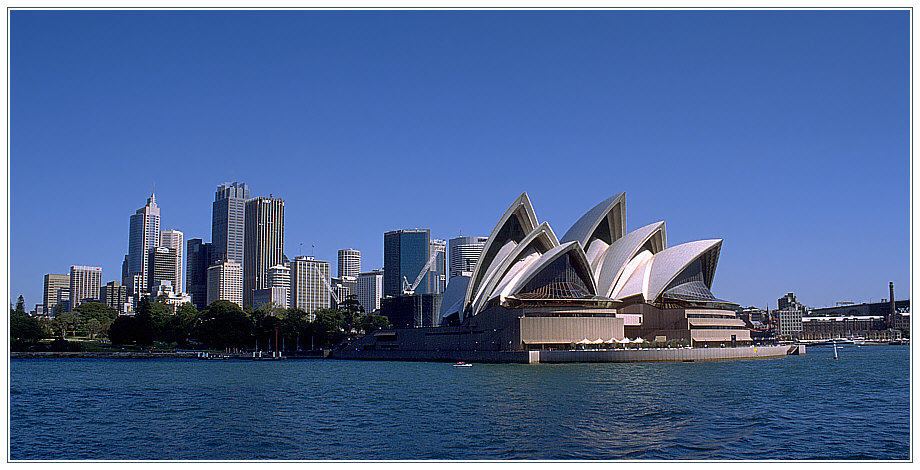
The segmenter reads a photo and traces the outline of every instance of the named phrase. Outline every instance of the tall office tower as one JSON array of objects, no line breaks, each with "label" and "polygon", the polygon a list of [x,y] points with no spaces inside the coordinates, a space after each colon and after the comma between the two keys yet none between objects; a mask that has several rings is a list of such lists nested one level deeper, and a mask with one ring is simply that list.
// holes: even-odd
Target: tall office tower
[{"label": "tall office tower", "polygon": [[99,297],[101,302],[115,309],[120,314],[125,313],[125,305],[127,297],[127,288],[118,281],[110,281],[104,286],[100,288],[100,295]]},{"label": "tall office tower", "polygon": [[[402,294],[404,278],[408,284],[412,284],[424,267],[429,257],[430,229],[410,229],[385,232],[384,237],[384,296],[397,296]],[[421,281],[416,290],[418,294],[427,293],[427,286]]]},{"label": "tall office tower", "polygon": [[338,269],[337,273],[340,278],[347,276],[355,278],[357,277],[361,270],[361,254],[359,250],[349,248],[349,249],[338,250]]},{"label": "tall office tower", "polygon": [[447,246],[446,241],[434,239],[429,242],[429,257],[437,255],[434,261],[430,267],[425,282],[427,282],[427,293],[434,294],[441,294],[446,290],[447,278]]},{"label": "tall office tower", "polygon": [[373,314],[380,309],[380,300],[383,296],[383,280],[384,274],[383,270],[374,270],[366,273],[359,273],[357,279],[358,301],[364,309],[366,314]]},{"label": "tall office tower", "polygon": [[187,246],[186,279],[186,291],[192,297],[192,302],[198,310],[202,310],[207,307],[207,274],[211,259],[211,252],[212,244],[208,243],[204,243],[202,239],[188,239]]},{"label": "tall office tower", "polygon": [[58,310],[62,312],[67,312],[71,310],[71,304],[70,287],[68,286],[67,288],[63,288],[58,290],[58,297],[57,302]]},{"label": "tall office tower", "polygon": [[270,288],[275,289],[282,289],[284,293],[284,297],[283,302],[275,302],[283,308],[289,308],[290,304],[290,288],[291,282],[290,267],[283,264],[279,264],[269,268],[268,279]]},{"label": "tall office tower", "polygon": [[234,261],[222,261],[208,268],[207,283],[208,281],[207,296],[207,304],[209,305],[215,301],[220,300],[227,300],[235,303],[242,307],[243,303],[243,270],[241,265]]},{"label": "tall office tower", "polygon": [[313,312],[319,308],[330,308],[330,266],[328,262],[316,260],[312,257],[299,256],[290,262],[290,271],[291,307],[300,309],[308,313],[311,322],[314,318]]},{"label": "tall office tower", "polygon": [[148,256],[148,274],[147,272],[148,287],[147,292],[153,293],[162,280],[166,280],[170,281],[171,285],[175,286],[176,281],[176,259],[177,255],[174,249],[163,247],[157,247],[150,250]]},{"label": "tall office tower", "polygon": [[101,284],[102,272],[102,267],[78,266],[71,266],[70,271],[70,310],[87,301],[95,301],[99,299],[99,293]]},{"label": "tall office tower", "polygon": [[43,288],[43,303],[45,307],[45,311],[52,315],[55,313],[55,309],[62,294],[61,290],[63,289],[69,292],[70,284],[70,276],[67,274],[45,274]]},{"label": "tall office tower", "polygon": [[282,262],[283,254],[284,235],[283,226],[284,202],[281,198],[257,197],[246,202],[245,213],[243,300],[245,306],[252,306],[252,290],[268,288],[268,269]]},{"label": "tall office tower", "polygon": [[[123,279],[123,284],[127,285],[131,291],[145,289],[150,285],[147,279],[148,267],[148,251],[156,247],[159,241],[160,223],[160,210],[156,203],[155,196],[152,192],[145,206],[137,210],[135,215],[131,215],[130,222],[129,243],[127,265],[127,279]],[[140,286],[132,286],[127,283],[134,274],[141,274],[141,281]]]},{"label": "tall office tower", "polygon": [[160,233],[160,241],[159,246],[170,248],[175,251],[176,255],[175,276],[175,280],[173,284],[174,292],[178,294],[183,292],[184,285],[183,280],[183,251],[184,247],[183,238],[183,232],[176,230],[162,230]]},{"label": "tall office tower", "polygon": [[330,299],[331,308],[336,309],[342,305],[349,296],[357,296],[357,277],[343,276],[345,277],[331,278],[331,284],[332,292],[336,293]]},{"label": "tall office tower", "polygon": [[481,254],[488,237],[475,237],[459,237],[448,240],[449,256],[449,278],[461,275],[472,276],[476,264]]},{"label": "tall office tower", "polygon": [[232,260],[244,264],[244,239],[245,205],[250,196],[249,189],[245,183],[234,182],[221,184],[217,188],[212,208],[212,262],[220,260]]}]

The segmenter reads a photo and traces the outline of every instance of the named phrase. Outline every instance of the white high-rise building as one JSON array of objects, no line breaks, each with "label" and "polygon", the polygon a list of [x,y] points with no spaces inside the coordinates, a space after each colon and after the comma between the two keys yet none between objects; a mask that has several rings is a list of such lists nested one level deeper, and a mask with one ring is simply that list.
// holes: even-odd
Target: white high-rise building
[{"label": "white high-rise building", "polygon": [[[272,300],[276,305],[286,309],[291,305],[290,300],[290,291],[291,279],[290,268],[282,264],[278,264],[269,268],[268,279],[270,289],[274,289],[272,292]],[[279,296],[279,292],[283,292],[283,298]]]},{"label": "white high-rise building", "polygon": [[331,285],[330,266],[328,262],[316,260],[312,257],[299,256],[290,262],[290,271],[291,307],[300,309],[308,313],[311,321],[315,318],[312,312],[318,309],[330,307],[330,293]]},{"label": "white high-rise building", "polygon": [[459,237],[448,240],[449,254],[449,278],[462,275],[472,276],[476,264],[481,254],[488,237],[475,237]]},{"label": "white high-rise building", "polygon": [[70,288],[71,310],[82,303],[88,300],[99,300],[99,296],[102,276],[102,267],[80,266],[71,266],[70,271]]},{"label": "white high-rise building", "polygon": [[215,301],[220,300],[227,300],[235,303],[242,307],[243,305],[243,270],[241,264],[234,261],[222,261],[208,268],[207,304],[209,305]]},{"label": "white high-rise building", "polygon": [[[158,245],[160,228],[160,210],[156,203],[155,196],[152,192],[145,206],[137,210],[135,214],[130,217],[129,243],[126,268],[124,273],[126,277],[121,281],[132,291],[146,290],[148,285],[147,275],[148,271],[148,251]],[[135,274],[141,275],[141,282],[139,286],[134,285],[133,278]]]},{"label": "white high-rise building", "polygon": [[185,271],[183,269],[183,232],[176,230],[162,230],[160,233],[160,239],[159,246],[169,248],[176,252],[176,281],[173,285],[176,294],[183,293],[183,286],[185,286],[183,275]]},{"label": "white high-rise building", "polygon": [[55,309],[61,296],[63,290],[69,293],[70,285],[70,278],[69,274],[45,274],[44,278],[43,303],[45,311],[52,315],[55,313]]},{"label": "white high-rise building", "polygon": [[358,301],[364,309],[366,314],[375,314],[380,308],[383,295],[383,282],[384,270],[374,270],[366,273],[359,273],[357,279]]},{"label": "white high-rise building", "polygon": [[338,277],[341,278],[346,277],[356,278],[361,270],[361,251],[350,248],[348,249],[343,249],[338,251]]}]

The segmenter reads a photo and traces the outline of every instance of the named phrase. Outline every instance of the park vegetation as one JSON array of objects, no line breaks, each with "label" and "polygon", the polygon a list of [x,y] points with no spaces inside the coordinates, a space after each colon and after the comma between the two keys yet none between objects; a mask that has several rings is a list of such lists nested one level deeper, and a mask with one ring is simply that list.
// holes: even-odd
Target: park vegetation
[{"label": "park vegetation", "polygon": [[88,345],[105,348],[147,349],[153,347],[164,349],[257,350],[302,351],[335,347],[360,335],[391,326],[388,319],[379,315],[367,315],[354,296],[350,296],[336,309],[319,309],[309,315],[301,309],[269,306],[242,309],[231,301],[216,301],[200,312],[190,302],[177,307],[174,314],[166,304],[141,299],[134,315],[119,315],[116,310],[102,303],[83,303],[69,312],[58,313],[50,320],[30,316],[24,310],[21,299],[10,313],[11,350],[16,351],[61,351],[82,350]]}]

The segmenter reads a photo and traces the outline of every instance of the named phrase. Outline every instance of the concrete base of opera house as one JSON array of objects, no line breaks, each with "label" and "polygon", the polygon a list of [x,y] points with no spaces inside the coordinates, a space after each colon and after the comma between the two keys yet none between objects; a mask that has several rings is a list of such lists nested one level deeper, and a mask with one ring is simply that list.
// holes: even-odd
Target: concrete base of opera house
[{"label": "concrete base of opera house", "polygon": [[511,363],[568,363],[579,362],[583,363],[675,362],[687,362],[773,358],[785,356],[804,354],[806,348],[802,345],[781,345],[779,346],[762,346],[714,348],[633,349],[595,350],[544,350],[522,351],[458,351],[436,350],[376,350],[342,349],[333,351],[329,357],[336,359],[379,360],[446,362]]}]

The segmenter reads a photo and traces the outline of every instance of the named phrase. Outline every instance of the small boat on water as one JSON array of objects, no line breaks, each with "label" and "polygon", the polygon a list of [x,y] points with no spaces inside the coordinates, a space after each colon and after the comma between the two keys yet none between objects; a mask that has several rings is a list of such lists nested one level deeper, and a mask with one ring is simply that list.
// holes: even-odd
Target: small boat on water
[{"label": "small boat on water", "polygon": [[453,367],[472,367],[472,364],[466,363],[462,361],[461,361],[454,364]]}]

